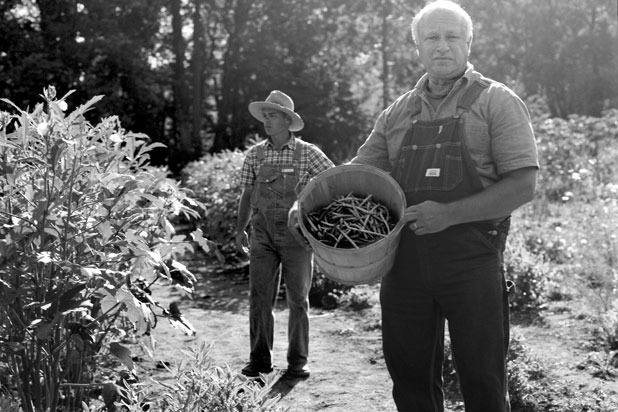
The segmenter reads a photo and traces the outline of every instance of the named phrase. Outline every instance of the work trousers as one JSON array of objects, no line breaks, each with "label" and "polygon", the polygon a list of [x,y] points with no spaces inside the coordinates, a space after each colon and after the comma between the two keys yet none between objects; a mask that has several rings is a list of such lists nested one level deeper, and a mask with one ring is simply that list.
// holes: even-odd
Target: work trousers
[{"label": "work trousers", "polygon": [[380,294],[385,361],[393,381],[393,396],[399,412],[443,412],[442,368],[444,355],[444,327],[447,320],[456,369],[467,412],[509,412],[506,370],[505,364],[509,337],[508,300],[502,266],[502,255],[506,233],[498,233],[491,227],[477,227],[471,223],[451,227],[440,233],[418,236],[406,227],[403,232],[393,270],[383,279]]},{"label": "work trousers", "polygon": [[287,226],[287,210],[280,209],[266,213],[254,210],[250,250],[250,363],[261,366],[272,366],[275,315],[273,310],[277,298],[281,277],[283,278],[286,289],[286,297],[289,310],[287,362],[290,367],[303,367],[307,363],[309,340],[309,301],[308,297],[311,286],[312,274],[312,254],[304,249],[293,237]]}]

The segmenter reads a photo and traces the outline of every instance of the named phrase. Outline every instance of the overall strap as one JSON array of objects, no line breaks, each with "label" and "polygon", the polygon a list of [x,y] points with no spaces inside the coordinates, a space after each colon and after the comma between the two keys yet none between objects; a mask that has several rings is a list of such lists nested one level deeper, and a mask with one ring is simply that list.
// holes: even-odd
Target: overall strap
[{"label": "overall strap", "polygon": [[[471,107],[483,91],[491,85],[491,81],[485,78],[473,81],[458,101],[457,109],[461,109],[455,117],[460,117],[465,112],[469,111]],[[468,171],[469,176],[473,178],[472,185],[473,189],[478,192],[483,191],[483,186],[476,168],[476,163],[472,158],[462,139],[462,155],[464,159],[464,164]]]},{"label": "overall strap", "polygon": [[301,157],[303,145],[305,144],[301,139],[294,137],[296,146],[293,159],[293,163],[295,164],[299,164]]},{"label": "overall strap", "polygon": [[264,148],[265,142],[264,144],[260,144],[256,147],[257,151],[257,155],[256,153],[257,159],[257,163],[260,167],[265,157]]},{"label": "overall strap", "polygon": [[472,82],[464,93],[459,99],[457,105],[457,109],[461,109],[460,114],[464,112],[469,111],[471,107],[483,91],[491,85],[491,81],[488,79],[483,77],[479,79]]}]

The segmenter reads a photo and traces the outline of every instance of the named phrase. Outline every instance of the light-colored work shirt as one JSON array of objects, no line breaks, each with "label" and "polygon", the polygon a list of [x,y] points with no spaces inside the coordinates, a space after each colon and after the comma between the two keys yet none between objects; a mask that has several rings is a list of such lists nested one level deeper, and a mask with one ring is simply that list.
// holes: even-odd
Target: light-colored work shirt
[{"label": "light-colored work shirt", "polygon": [[[500,180],[500,174],[526,167],[539,167],[536,143],[528,111],[522,100],[510,89],[503,84],[492,81],[490,86],[484,90],[468,112],[463,113],[465,137],[465,143],[475,164],[484,188]],[[380,114],[370,135],[350,163],[370,164],[390,172],[394,165],[404,137],[413,120],[427,121],[454,116],[457,112],[457,102],[469,83],[482,77],[470,63],[465,73],[454,85],[451,91],[435,110],[426,94],[428,78],[426,74],[420,79],[412,90],[404,94]],[[420,96],[420,113],[415,113],[414,96]]]}]

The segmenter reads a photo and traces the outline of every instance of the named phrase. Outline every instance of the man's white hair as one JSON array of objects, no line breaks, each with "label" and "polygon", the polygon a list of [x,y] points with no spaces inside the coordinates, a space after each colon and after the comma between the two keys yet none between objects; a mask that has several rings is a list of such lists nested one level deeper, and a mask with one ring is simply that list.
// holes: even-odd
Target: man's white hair
[{"label": "man's white hair", "polygon": [[458,4],[449,0],[436,0],[425,5],[414,17],[411,24],[411,30],[414,43],[418,45],[419,31],[419,23],[424,16],[436,10],[449,10],[454,12],[461,16],[464,20],[466,25],[467,40],[469,44],[472,40],[473,34],[473,24],[470,15]]}]

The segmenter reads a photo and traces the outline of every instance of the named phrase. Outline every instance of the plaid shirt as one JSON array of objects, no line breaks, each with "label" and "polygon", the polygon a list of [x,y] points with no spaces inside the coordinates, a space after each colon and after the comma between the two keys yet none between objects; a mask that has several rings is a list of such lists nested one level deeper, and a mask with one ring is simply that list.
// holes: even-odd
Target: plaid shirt
[{"label": "plaid shirt", "polygon": [[[253,186],[260,166],[258,163],[258,148],[260,145],[264,146],[264,154],[263,163],[278,165],[279,164],[288,164],[293,163],[297,143],[293,136],[279,151],[275,150],[269,138],[249,148],[242,166],[239,183],[244,187],[249,187]],[[299,164],[299,172],[300,188],[304,187],[308,182],[312,178],[321,172],[334,166],[334,163],[316,146],[306,142],[302,146]]]}]

